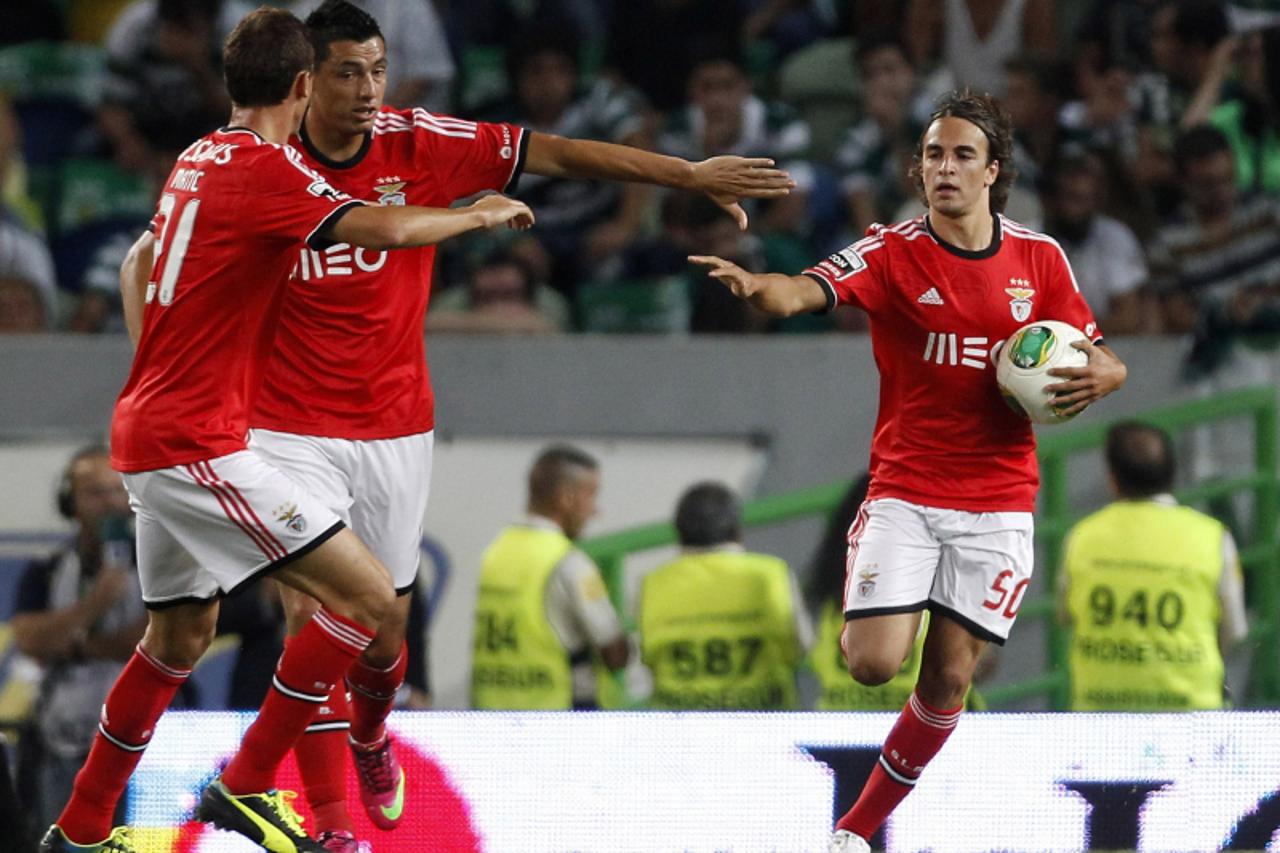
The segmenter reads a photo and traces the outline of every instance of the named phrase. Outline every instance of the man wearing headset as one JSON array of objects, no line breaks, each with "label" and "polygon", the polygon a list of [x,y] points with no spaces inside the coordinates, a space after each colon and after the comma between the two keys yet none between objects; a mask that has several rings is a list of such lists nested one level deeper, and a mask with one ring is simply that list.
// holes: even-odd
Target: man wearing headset
[{"label": "man wearing headset", "polygon": [[28,808],[42,826],[53,821],[69,796],[76,773],[85,759],[97,728],[99,710],[111,685],[143,635],[147,623],[133,558],[131,514],[121,475],[111,468],[108,448],[95,445],[78,450],[67,464],[56,495],[58,512],[75,526],[72,540],[49,557],[31,562],[20,579],[15,615],[11,622],[17,649],[44,666],[32,731],[36,744],[24,744],[24,753],[34,747],[36,777]]}]

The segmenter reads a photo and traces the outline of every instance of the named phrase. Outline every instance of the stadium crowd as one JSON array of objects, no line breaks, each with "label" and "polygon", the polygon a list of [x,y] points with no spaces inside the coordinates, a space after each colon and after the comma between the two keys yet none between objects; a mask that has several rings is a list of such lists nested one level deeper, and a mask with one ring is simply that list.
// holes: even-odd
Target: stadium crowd
[{"label": "stadium crowd", "polygon": [[[753,203],[750,229],[742,233],[710,202],[687,193],[523,175],[517,194],[537,211],[539,225],[528,235],[476,235],[441,249],[429,329],[458,332],[767,332],[860,331],[865,323],[857,311],[775,321],[739,303],[684,262],[691,250],[736,260],[746,269],[791,272],[855,239],[871,222],[896,222],[922,211],[905,173],[935,96],[959,84],[999,95],[1017,130],[1018,181],[1008,205],[1009,217],[1057,237],[1068,253],[1081,288],[1106,331],[1188,335],[1192,367],[1203,377],[1232,361],[1235,339],[1266,343],[1279,325],[1280,242],[1275,194],[1279,186],[1280,9],[1273,2],[1229,4],[1220,0],[1101,0],[1088,4],[1033,0],[966,0],[833,3],[828,0],[644,0],[619,4],[596,0],[361,0],[390,32],[388,104],[520,125],[546,133],[624,143],[693,159],[724,153],[773,157],[799,184],[789,197]],[[122,332],[115,270],[153,211],[155,193],[182,145],[224,121],[228,107],[220,82],[218,45],[253,3],[248,0],[30,0],[0,38],[0,186],[0,331]],[[275,4],[306,14],[314,0]]]}]

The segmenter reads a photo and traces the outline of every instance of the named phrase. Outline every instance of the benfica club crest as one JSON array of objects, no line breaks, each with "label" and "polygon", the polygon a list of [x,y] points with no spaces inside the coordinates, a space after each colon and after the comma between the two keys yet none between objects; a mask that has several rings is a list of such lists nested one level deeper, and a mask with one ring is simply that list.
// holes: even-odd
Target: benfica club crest
[{"label": "benfica club crest", "polygon": [[874,594],[876,587],[876,579],[879,573],[865,570],[859,573],[860,580],[857,586],[857,591],[860,598],[869,598]]},{"label": "benfica club crest", "polygon": [[374,187],[375,192],[379,193],[378,204],[383,205],[405,206],[407,202],[403,188],[407,185],[407,181],[399,181],[392,179],[385,183]]},{"label": "benfica club crest", "polygon": [[1035,292],[1028,279],[1011,278],[1010,283],[1013,287],[1005,288],[1005,292],[1011,297],[1010,308],[1012,317],[1019,323],[1025,322],[1029,318],[1032,308],[1032,302]]}]

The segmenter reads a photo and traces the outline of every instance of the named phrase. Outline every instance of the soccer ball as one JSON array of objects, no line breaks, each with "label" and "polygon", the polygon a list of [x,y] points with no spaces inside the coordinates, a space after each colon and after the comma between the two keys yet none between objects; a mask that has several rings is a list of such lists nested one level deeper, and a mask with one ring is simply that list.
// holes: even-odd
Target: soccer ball
[{"label": "soccer ball", "polygon": [[1064,322],[1048,320],[1031,323],[1020,328],[1005,342],[998,355],[996,379],[1001,394],[1006,402],[1015,412],[1038,424],[1060,424],[1074,416],[1063,415],[1054,405],[1054,395],[1043,390],[1044,386],[1064,380],[1048,375],[1050,368],[1081,367],[1088,363],[1088,354],[1072,346],[1073,342],[1087,339],[1083,332]]}]

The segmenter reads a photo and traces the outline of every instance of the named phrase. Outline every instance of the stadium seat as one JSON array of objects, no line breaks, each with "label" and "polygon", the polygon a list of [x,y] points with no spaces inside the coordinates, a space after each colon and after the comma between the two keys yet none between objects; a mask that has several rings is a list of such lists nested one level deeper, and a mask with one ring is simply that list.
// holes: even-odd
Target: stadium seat
[{"label": "stadium seat", "polygon": [[843,134],[860,116],[860,83],[854,67],[853,53],[855,44],[849,37],[819,41],[795,53],[784,62],[779,73],[779,98],[794,106],[809,125],[812,135],[810,154],[812,161],[830,162]]}]

